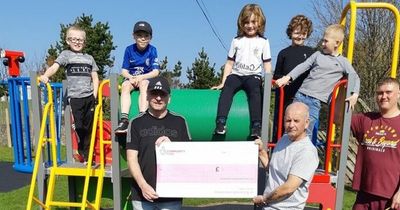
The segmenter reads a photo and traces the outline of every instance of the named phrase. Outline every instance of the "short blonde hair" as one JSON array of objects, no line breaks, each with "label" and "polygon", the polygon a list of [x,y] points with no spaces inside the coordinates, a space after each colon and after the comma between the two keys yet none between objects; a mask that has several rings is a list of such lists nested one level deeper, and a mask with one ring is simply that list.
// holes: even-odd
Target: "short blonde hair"
[{"label": "short blonde hair", "polygon": [[238,31],[237,32],[237,36],[241,37],[245,36],[245,32],[244,28],[245,22],[249,20],[253,13],[255,17],[258,24],[257,34],[260,36],[264,36],[265,29],[266,19],[260,6],[256,4],[246,4],[242,9],[239,15],[237,22]]},{"label": "short blonde hair", "polygon": [[393,84],[397,86],[398,87],[400,87],[400,83],[399,82],[396,78],[386,77],[378,81],[377,88],[381,87],[381,86],[389,84]]},{"label": "short blonde hair", "polygon": [[85,41],[86,39],[86,34],[85,30],[84,30],[80,27],[76,25],[73,25],[69,27],[66,32],[66,38],[68,38],[71,31],[77,31],[82,32],[84,36],[83,37]]},{"label": "short blonde hair", "polygon": [[329,25],[325,30],[325,34],[328,34],[332,36],[338,41],[341,43],[344,39],[344,33],[345,35],[344,27],[342,25],[338,24],[331,24],[333,25]]}]

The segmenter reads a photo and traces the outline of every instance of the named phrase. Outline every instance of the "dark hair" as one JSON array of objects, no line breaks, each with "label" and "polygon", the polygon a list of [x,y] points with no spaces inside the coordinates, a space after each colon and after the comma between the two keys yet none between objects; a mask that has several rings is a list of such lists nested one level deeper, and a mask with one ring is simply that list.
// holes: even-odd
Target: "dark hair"
[{"label": "dark hair", "polygon": [[293,17],[289,23],[287,29],[286,28],[286,33],[289,39],[291,39],[291,36],[293,32],[296,28],[300,26],[301,32],[307,32],[307,37],[309,37],[313,31],[312,22],[312,21],[305,16],[300,14]]},{"label": "dark hair", "polygon": [[237,32],[237,36],[241,37],[246,35],[245,34],[244,29],[245,22],[249,20],[252,14],[254,14],[257,22],[258,24],[257,34],[260,36],[264,36],[265,29],[266,19],[259,5],[255,4],[246,4],[242,9],[239,15],[237,22],[238,31]]}]

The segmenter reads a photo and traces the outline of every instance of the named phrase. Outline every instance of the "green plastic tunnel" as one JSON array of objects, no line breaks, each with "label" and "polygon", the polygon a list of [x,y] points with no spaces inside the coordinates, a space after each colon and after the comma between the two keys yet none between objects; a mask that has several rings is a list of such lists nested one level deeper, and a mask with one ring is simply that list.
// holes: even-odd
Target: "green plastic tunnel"
[{"label": "green plastic tunnel", "polygon": [[[220,91],[215,90],[193,89],[173,89],[171,93],[171,100],[168,109],[183,116],[187,121],[192,139],[198,141],[222,140],[233,141],[240,141],[247,140],[250,132],[249,125],[250,125],[249,118],[249,114],[247,98],[244,91],[239,91],[235,96],[228,116],[227,127],[227,134],[224,136],[215,136],[213,135],[218,102]],[[131,95],[131,107],[129,115],[130,120],[138,114],[138,91],[133,91]]]}]

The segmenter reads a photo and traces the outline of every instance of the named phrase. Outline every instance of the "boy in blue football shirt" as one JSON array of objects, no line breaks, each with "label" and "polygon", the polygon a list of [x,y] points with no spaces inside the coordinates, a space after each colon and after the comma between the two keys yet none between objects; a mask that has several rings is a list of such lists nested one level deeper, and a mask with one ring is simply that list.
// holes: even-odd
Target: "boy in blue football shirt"
[{"label": "boy in blue football shirt", "polygon": [[144,112],[148,109],[147,98],[146,100],[147,94],[148,79],[158,76],[159,72],[159,66],[156,48],[150,44],[152,37],[152,29],[149,23],[143,21],[139,21],[134,25],[133,34],[135,42],[134,44],[128,46],[125,51],[121,74],[126,80],[122,83],[121,96],[121,120],[115,132],[118,133],[126,133],[129,125],[128,115],[131,103],[131,98],[130,94],[132,90],[139,89],[139,97],[138,102],[139,108],[139,112]]}]

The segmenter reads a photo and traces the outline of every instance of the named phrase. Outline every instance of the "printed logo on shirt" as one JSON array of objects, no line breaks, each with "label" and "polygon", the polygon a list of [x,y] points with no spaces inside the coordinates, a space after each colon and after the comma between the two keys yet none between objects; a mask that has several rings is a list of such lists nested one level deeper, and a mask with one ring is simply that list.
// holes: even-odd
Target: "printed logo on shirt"
[{"label": "printed logo on shirt", "polygon": [[148,57],[145,61],[145,65],[148,66],[150,65],[150,59]]},{"label": "printed logo on shirt", "polygon": [[155,126],[150,127],[152,128],[142,129],[139,131],[139,135],[142,137],[155,136],[167,136],[175,138],[179,137],[178,136],[178,131],[174,129],[165,128],[164,126],[159,127]]},{"label": "printed logo on shirt", "polygon": [[253,52],[254,56],[257,57],[258,57],[259,53],[260,50],[257,48],[255,48]]},{"label": "printed logo on shirt", "polygon": [[144,67],[143,67],[138,66],[133,68],[134,70],[134,72],[132,73],[130,73],[134,76],[140,75],[144,73]]},{"label": "printed logo on shirt", "polygon": [[371,127],[364,135],[364,139],[362,143],[361,141],[361,145],[366,146],[367,150],[370,150],[380,152],[385,152],[385,149],[396,149],[399,141],[400,141],[396,132],[392,127],[384,125],[380,125],[382,126],[377,126]]},{"label": "printed logo on shirt", "polygon": [[92,68],[93,67],[89,64],[82,64],[79,63],[75,64],[69,64],[66,66],[66,70],[67,76],[91,76]]},{"label": "printed logo on shirt", "polygon": [[262,66],[257,66],[257,67],[253,64],[247,65],[243,63],[239,62],[235,62],[235,64],[234,65],[236,69],[238,69],[246,71],[256,71]]}]

